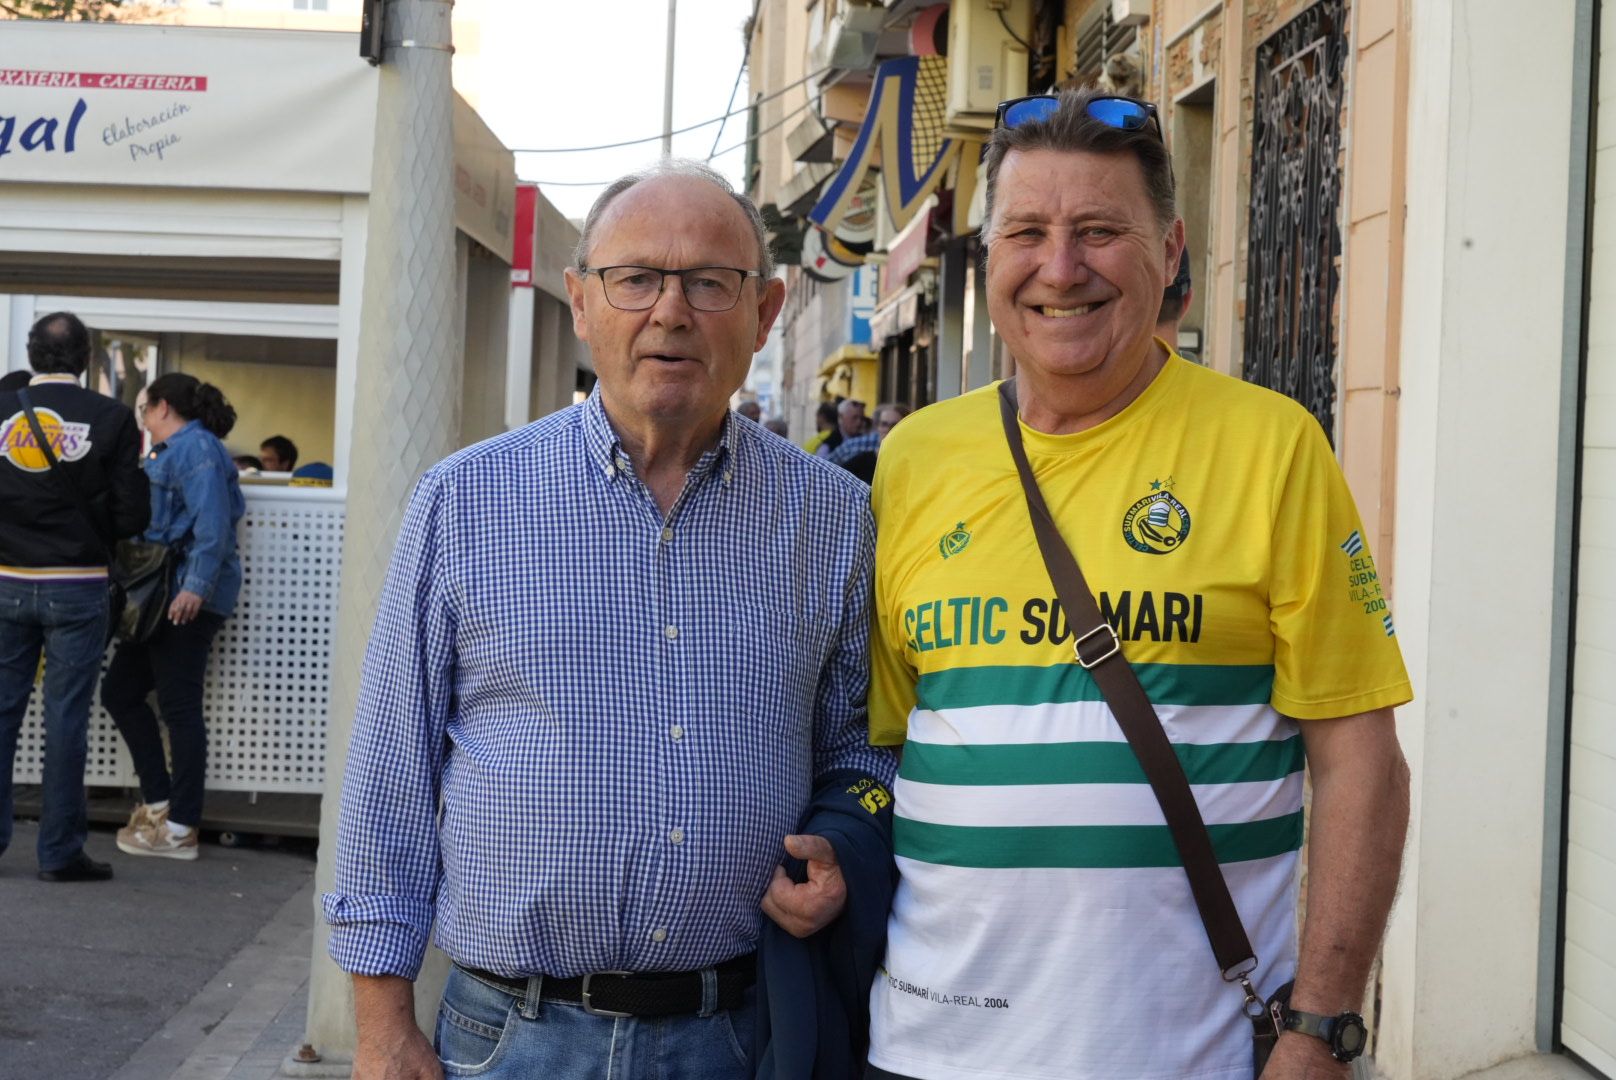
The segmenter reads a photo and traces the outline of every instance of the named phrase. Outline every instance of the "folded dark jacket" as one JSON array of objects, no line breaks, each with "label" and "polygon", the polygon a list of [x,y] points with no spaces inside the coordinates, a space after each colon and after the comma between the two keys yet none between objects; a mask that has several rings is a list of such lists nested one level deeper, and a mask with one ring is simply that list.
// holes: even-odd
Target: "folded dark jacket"
[{"label": "folded dark jacket", "polygon": [[[892,854],[890,793],[879,781],[854,771],[842,770],[822,777],[798,833],[826,836],[835,850],[847,889],[847,905],[841,916],[809,938],[797,939],[765,917],[758,950],[757,1009],[757,1080],[854,1080],[862,1076],[868,1046],[869,1000],[872,982],[883,959],[887,918],[897,878]],[[800,860],[786,859],[785,868],[795,881],[805,880],[806,868]]]}]

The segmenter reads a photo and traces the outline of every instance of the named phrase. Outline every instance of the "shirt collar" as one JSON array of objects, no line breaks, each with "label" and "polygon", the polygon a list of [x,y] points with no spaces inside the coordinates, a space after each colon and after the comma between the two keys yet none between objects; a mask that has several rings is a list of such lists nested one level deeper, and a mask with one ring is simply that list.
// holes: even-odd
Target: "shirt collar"
[{"label": "shirt collar", "polygon": [[46,373],[33,375],[28,385],[33,386],[47,384],[79,385],[79,377],[66,373]]},{"label": "shirt collar", "polygon": [[[602,469],[608,479],[615,479],[630,468],[629,458],[604,408],[598,380],[583,406],[582,416],[586,453],[591,464]],[[725,485],[731,484],[738,455],[733,452],[736,442],[742,437],[736,433],[743,425],[735,423],[733,414],[726,410],[717,444],[699,458],[691,473],[693,477],[699,478],[717,469]]]}]

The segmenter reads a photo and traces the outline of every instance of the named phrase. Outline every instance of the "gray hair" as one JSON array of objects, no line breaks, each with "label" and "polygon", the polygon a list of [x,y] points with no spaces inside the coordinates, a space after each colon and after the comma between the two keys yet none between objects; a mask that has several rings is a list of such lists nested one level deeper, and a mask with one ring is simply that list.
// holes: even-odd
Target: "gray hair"
[{"label": "gray hair", "polygon": [[1096,86],[1061,93],[1057,110],[1045,119],[995,129],[985,147],[986,197],[985,221],[991,224],[999,171],[1009,152],[1043,150],[1108,154],[1131,154],[1139,163],[1158,223],[1164,230],[1170,229],[1177,217],[1174,179],[1170,155],[1158,131],[1148,128],[1129,130],[1116,128],[1089,117],[1085,109],[1094,98],[1116,96]]},{"label": "gray hair", "polygon": [[765,282],[773,276],[775,268],[762,215],[749,196],[736,191],[728,179],[710,166],[691,160],[670,158],[623,176],[607,187],[596,200],[586,216],[574,254],[575,267],[581,271],[588,267],[588,254],[598,222],[611,202],[625,191],[643,181],[664,177],[693,177],[710,183],[730,196],[745,214],[756,238],[758,249],[758,268]]}]

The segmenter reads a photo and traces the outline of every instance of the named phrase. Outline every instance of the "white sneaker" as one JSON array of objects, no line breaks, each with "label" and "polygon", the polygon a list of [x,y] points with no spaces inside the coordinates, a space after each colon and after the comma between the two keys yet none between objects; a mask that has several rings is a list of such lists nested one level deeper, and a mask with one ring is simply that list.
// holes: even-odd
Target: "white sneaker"
[{"label": "white sneaker", "polygon": [[193,828],[183,837],[177,837],[169,830],[165,814],[162,819],[132,830],[126,840],[123,829],[118,834],[117,845],[120,850],[131,855],[153,856],[190,861],[197,859],[199,854],[197,829]]}]

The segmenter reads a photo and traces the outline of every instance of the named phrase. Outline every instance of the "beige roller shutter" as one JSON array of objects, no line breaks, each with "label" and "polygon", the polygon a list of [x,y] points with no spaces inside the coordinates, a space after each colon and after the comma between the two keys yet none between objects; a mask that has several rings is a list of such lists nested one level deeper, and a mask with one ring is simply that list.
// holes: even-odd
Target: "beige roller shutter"
[{"label": "beige roller shutter", "polygon": [[1608,8],[1601,35],[1601,65],[1606,74],[1599,92],[1587,361],[1581,452],[1580,523],[1576,562],[1577,587],[1566,835],[1564,954],[1561,1038],[1565,1048],[1608,1076],[1616,1077],[1616,81],[1616,20]]}]

